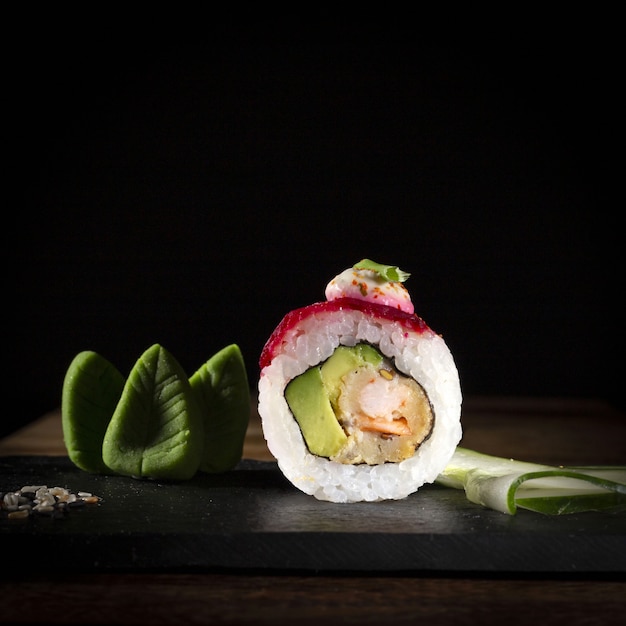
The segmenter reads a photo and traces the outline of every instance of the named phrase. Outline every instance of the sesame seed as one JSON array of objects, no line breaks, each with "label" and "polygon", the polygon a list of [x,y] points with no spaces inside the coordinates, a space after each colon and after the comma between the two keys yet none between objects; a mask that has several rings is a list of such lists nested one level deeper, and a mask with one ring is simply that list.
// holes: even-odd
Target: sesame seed
[{"label": "sesame seed", "polygon": [[102,498],[89,492],[80,491],[76,494],[63,487],[55,487],[49,488],[45,485],[28,485],[14,491],[0,492],[0,518],[4,517],[10,520],[25,519],[36,514],[62,518],[69,510],[69,506],[73,508],[87,504],[91,505],[100,503]]}]

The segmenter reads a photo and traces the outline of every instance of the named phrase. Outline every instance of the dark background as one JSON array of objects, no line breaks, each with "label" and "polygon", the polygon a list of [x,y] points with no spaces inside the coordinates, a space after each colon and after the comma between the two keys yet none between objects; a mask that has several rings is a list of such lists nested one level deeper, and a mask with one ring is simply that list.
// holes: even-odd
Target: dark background
[{"label": "dark background", "polygon": [[215,352],[233,341],[242,348],[252,388],[257,387],[259,351],[275,326],[287,311],[323,299],[325,285],[333,276],[364,257],[399,266],[412,274],[407,284],[419,315],[446,340],[456,358],[465,395],[489,394],[601,398],[622,404],[622,311],[616,300],[623,290],[621,211],[610,191],[622,72],[609,19],[528,23],[513,32],[508,20],[487,28],[426,40],[430,25],[404,20],[313,24],[295,19],[206,22],[202,37],[144,30],[123,34],[106,28],[57,26],[25,29],[7,85],[15,110],[5,120],[18,140],[6,173],[15,198],[7,208],[18,227],[9,229],[6,254],[9,284],[5,389],[14,406],[1,421],[5,433],[60,405],[63,376],[73,357],[82,350],[95,350],[127,374],[138,356],[154,342],[166,346],[190,374]]}]

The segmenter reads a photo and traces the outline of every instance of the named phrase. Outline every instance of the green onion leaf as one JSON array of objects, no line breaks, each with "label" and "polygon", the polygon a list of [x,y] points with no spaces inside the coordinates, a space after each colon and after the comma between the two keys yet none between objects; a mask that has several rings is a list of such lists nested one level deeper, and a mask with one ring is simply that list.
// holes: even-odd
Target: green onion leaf
[{"label": "green onion leaf", "polygon": [[436,483],[453,488],[464,489],[468,500],[494,510],[513,515],[521,508],[549,515],[558,515],[589,511],[626,511],[626,466],[555,467],[492,456],[457,446],[455,453],[443,472],[436,478]]},{"label": "green onion leaf", "polygon": [[353,266],[354,269],[359,270],[368,270],[376,272],[384,281],[391,282],[405,282],[410,276],[410,274],[401,270],[397,266],[383,265],[375,262],[368,259],[364,259]]}]

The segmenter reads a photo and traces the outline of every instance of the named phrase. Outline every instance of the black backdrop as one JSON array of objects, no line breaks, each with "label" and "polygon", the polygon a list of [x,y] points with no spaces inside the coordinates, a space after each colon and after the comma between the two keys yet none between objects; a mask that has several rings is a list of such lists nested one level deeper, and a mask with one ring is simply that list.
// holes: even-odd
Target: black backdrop
[{"label": "black backdrop", "polygon": [[334,275],[364,257],[398,265],[412,274],[408,284],[418,313],[446,339],[456,358],[465,394],[599,397],[621,403],[621,310],[615,303],[624,283],[615,202],[607,191],[617,119],[616,43],[609,36],[549,27],[510,33],[506,24],[482,34],[426,41],[410,22],[347,24],[318,29],[293,21],[253,20],[243,25],[209,23],[201,40],[156,34],[124,36],[102,29],[27,32],[13,58],[21,60],[9,89],[16,111],[6,120],[18,139],[7,181],[17,192],[8,209],[18,228],[9,230],[7,264],[10,285],[6,390],[14,405],[1,424],[4,433],[59,405],[63,375],[76,352],[95,349],[126,374],[144,349],[157,342],[167,347],[190,373],[222,346],[238,342],[246,359],[251,387],[257,386],[259,352],[273,328],[288,310],[322,299],[325,285]]}]

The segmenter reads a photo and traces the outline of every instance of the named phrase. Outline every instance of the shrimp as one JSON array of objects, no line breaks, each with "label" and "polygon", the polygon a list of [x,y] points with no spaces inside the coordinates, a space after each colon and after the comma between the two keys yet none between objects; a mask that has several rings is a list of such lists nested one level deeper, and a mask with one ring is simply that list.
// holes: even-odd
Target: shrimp
[{"label": "shrimp", "polygon": [[401,374],[387,365],[381,368],[368,364],[348,373],[342,382],[336,408],[337,418],[348,435],[349,443],[332,459],[344,463],[365,463],[398,462],[413,455],[416,449],[431,433],[434,422],[434,413],[424,389],[414,380]]}]

